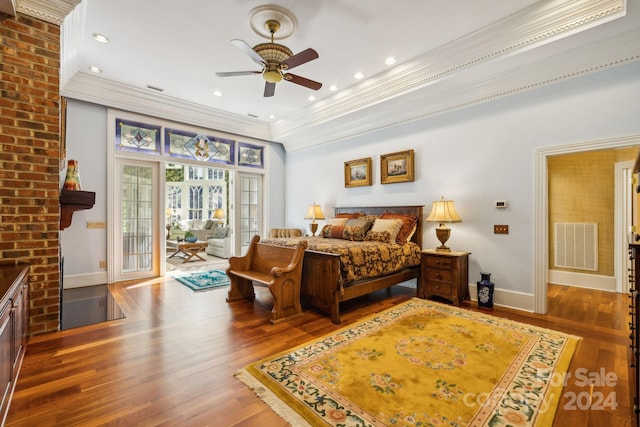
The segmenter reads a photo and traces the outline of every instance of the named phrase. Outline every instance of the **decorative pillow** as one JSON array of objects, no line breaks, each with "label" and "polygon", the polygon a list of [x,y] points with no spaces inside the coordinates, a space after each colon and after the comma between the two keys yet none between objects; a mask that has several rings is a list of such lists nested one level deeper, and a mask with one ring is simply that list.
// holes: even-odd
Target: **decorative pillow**
[{"label": "decorative pillow", "polygon": [[385,243],[390,243],[391,241],[391,237],[388,231],[377,232],[375,231],[371,231],[367,232],[365,237],[365,241],[379,241]]},{"label": "decorative pillow", "polygon": [[339,213],[334,216],[337,218],[347,218],[351,219],[354,218],[358,218],[362,215],[359,213]]},{"label": "decorative pillow", "polygon": [[227,234],[230,229],[230,227],[217,227],[212,229],[212,237],[218,239],[227,237]]},{"label": "decorative pillow", "polygon": [[322,230],[320,235],[325,238],[343,239],[346,240],[361,241],[365,239],[366,232],[359,226],[326,225],[325,225]]},{"label": "decorative pillow", "polygon": [[214,224],[214,221],[210,219],[203,224],[202,229],[206,229],[208,230],[212,228]]},{"label": "decorative pillow", "polygon": [[385,213],[380,216],[380,218],[385,219],[400,219],[404,222],[396,238],[396,242],[399,244],[404,244],[409,241],[415,231],[418,219],[415,215],[396,213]]},{"label": "decorative pillow", "polygon": [[404,222],[400,219],[387,219],[377,218],[374,222],[372,226],[370,231],[379,232],[386,231],[390,233],[391,242],[395,242],[398,234]]},{"label": "decorative pillow", "polygon": [[327,225],[346,225],[346,222],[350,219],[346,218],[331,218],[326,221]]},{"label": "decorative pillow", "polygon": [[348,227],[353,227],[353,226],[362,228],[365,234],[370,228],[373,222],[374,221],[372,221],[368,219],[349,219],[345,225]]}]

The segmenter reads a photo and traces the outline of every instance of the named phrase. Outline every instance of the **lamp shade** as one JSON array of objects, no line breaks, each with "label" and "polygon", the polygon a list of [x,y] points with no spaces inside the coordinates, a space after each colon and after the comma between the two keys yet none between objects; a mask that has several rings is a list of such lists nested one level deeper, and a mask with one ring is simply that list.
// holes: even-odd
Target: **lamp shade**
[{"label": "lamp shade", "polygon": [[215,219],[224,219],[225,217],[225,213],[223,209],[219,208],[218,208],[214,210],[213,217]]},{"label": "lamp shade", "polygon": [[432,209],[429,215],[426,219],[427,222],[437,222],[441,224],[436,229],[436,234],[437,238],[442,244],[435,249],[439,251],[450,251],[446,244],[450,236],[451,230],[443,223],[452,222],[461,222],[461,219],[455,210],[453,201],[449,200],[444,200],[444,196],[440,201],[433,201]]},{"label": "lamp shade", "polygon": [[432,209],[429,215],[426,219],[426,222],[436,222],[440,223],[451,222],[462,222],[454,207],[454,202],[451,200],[446,200],[445,201],[443,197],[442,200],[433,202]]},{"label": "lamp shade", "polygon": [[324,220],[325,218],[323,213],[321,209],[321,206],[314,203],[315,204],[309,205],[309,206],[306,214],[304,218],[304,219],[311,220]]}]

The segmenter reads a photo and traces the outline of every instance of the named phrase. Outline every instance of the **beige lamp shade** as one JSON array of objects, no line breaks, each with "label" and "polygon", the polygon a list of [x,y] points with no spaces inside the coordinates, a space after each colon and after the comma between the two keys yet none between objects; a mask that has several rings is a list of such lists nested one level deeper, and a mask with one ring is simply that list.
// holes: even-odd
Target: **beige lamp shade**
[{"label": "beige lamp shade", "polygon": [[441,244],[436,250],[443,251],[451,251],[445,244],[450,236],[450,229],[444,224],[450,222],[461,222],[462,220],[455,210],[453,200],[444,200],[443,196],[441,201],[433,201],[432,209],[429,215],[426,219],[426,222],[438,222],[440,226],[436,228],[436,235]]},{"label": "beige lamp shade", "polygon": [[224,210],[220,208],[216,208],[218,209],[215,209],[213,215],[213,219],[224,219],[226,215],[225,214]]},{"label": "beige lamp shade", "polygon": [[318,224],[314,221],[319,220],[324,220],[325,218],[320,205],[316,204],[309,205],[307,212],[304,219],[311,220],[313,221],[310,224],[310,229],[314,237],[317,230]]}]

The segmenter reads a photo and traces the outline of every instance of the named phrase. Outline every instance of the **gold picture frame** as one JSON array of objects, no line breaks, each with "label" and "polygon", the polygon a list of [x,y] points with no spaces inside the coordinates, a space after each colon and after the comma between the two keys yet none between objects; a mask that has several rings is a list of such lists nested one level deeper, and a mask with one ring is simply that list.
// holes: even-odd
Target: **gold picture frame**
[{"label": "gold picture frame", "polygon": [[370,186],[372,185],[372,161],[371,157],[344,162],[344,173],[345,187]]},{"label": "gold picture frame", "polygon": [[381,184],[385,184],[405,182],[412,182],[415,180],[414,157],[414,149],[381,155],[380,160]]}]

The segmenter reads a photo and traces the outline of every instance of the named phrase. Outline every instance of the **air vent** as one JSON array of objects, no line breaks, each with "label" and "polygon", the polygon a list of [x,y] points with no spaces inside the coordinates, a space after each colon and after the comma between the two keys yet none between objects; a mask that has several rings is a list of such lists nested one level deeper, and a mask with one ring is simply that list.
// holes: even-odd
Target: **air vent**
[{"label": "air vent", "polygon": [[598,251],[597,228],[597,223],[555,223],[555,266],[560,267],[596,271],[598,268],[597,255]]},{"label": "air vent", "polygon": [[147,85],[147,88],[153,90],[160,92],[163,92],[164,90],[164,89],[157,87],[149,85]]}]

